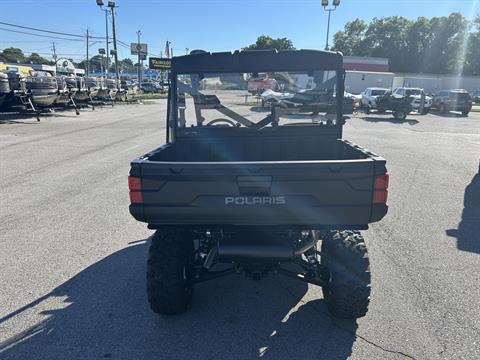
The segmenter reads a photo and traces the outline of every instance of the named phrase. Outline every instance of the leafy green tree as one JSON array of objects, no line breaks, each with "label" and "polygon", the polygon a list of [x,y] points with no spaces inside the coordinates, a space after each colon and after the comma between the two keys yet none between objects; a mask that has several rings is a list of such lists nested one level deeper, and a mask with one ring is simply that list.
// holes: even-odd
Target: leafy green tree
[{"label": "leafy green tree", "polygon": [[370,24],[365,34],[366,39],[365,40],[366,46],[369,48],[370,56],[377,57],[386,57],[390,59],[390,66],[392,71],[402,71],[405,67],[406,59],[405,54],[407,50],[407,33],[408,29],[411,25],[410,21],[402,17],[396,16],[380,19],[375,17]]},{"label": "leafy green tree", "polygon": [[[89,68],[91,72],[99,72],[104,68],[105,62],[105,57],[103,57],[103,59],[101,55],[96,55],[89,59]],[[78,65],[79,68],[87,70],[87,61],[83,59]]]},{"label": "leafy green tree", "polygon": [[424,17],[420,17],[408,28],[406,36],[407,46],[405,57],[409,60],[404,63],[403,71],[408,72],[415,72],[419,71],[423,72],[427,72],[428,63],[425,63],[423,56],[429,48],[432,40],[431,25],[430,20]]},{"label": "leafy green tree", "polygon": [[479,61],[479,47],[480,19],[475,20],[473,24],[474,31],[469,31],[469,22],[459,13],[453,13],[447,17],[436,17],[429,19],[422,17],[412,21],[401,17],[395,16],[383,18],[375,18],[368,24],[358,19],[346,24],[344,31],[337,32],[334,36],[334,49],[342,52],[346,55],[384,57],[389,58],[391,71],[400,72],[451,73],[477,74],[480,70]]},{"label": "leafy green tree", "polygon": [[334,46],[331,50],[341,51],[345,55],[350,56],[354,55],[359,56],[363,56],[368,54],[368,49],[366,46],[365,38],[365,34],[368,28],[368,24],[364,21],[360,19],[356,19],[355,21],[349,22],[345,25],[345,30],[338,32],[334,35]]},{"label": "leafy green tree", "polygon": [[41,56],[37,53],[31,53],[30,56],[26,57],[24,62],[30,64],[43,64],[48,65],[53,63],[53,62],[46,59]]},{"label": "leafy green tree", "polygon": [[[130,58],[126,58],[122,60],[119,60],[119,71],[122,72],[131,72],[135,71],[135,67],[133,62]],[[115,67],[114,64],[112,64],[111,69],[111,71],[115,71]]]},{"label": "leafy green tree", "polygon": [[281,38],[273,39],[272,37],[265,35],[260,35],[257,39],[256,43],[248,46],[243,49],[246,50],[270,50],[274,49],[281,50],[288,50],[295,49],[292,41],[286,38]]},{"label": "leafy green tree", "polygon": [[25,62],[25,57],[23,52],[21,49],[17,48],[10,47],[3,50],[2,54],[1,52],[2,61],[6,63],[21,63]]},{"label": "leafy green tree", "polygon": [[473,30],[470,34],[468,40],[468,44],[465,59],[464,73],[480,76],[480,15],[474,21],[472,26]]},{"label": "leafy green tree", "polygon": [[[466,35],[468,24],[463,16],[458,13],[454,13],[447,17],[435,17],[431,19],[432,33],[432,40],[429,47],[424,55],[425,63],[423,68],[426,69],[428,65],[428,72],[435,73],[452,73],[456,70],[459,59],[459,53]],[[463,59],[459,61],[465,61]]]}]

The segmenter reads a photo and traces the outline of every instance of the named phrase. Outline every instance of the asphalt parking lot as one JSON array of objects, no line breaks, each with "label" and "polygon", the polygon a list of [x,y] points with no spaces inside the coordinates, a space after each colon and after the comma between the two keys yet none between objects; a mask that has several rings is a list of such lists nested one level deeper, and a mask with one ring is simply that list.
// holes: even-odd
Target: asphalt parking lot
[{"label": "asphalt parking lot", "polygon": [[370,254],[373,280],[372,302],[367,316],[356,321],[335,320],[328,314],[319,288],[277,277],[256,282],[240,277],[230,277],[198,285],[191,310],[183,316],[162,318],[151,312],[146,299],[145,276],[148,239],[152,232],[128,214],[127,176],[130,160],[163,143],[165,139],[165,101],[147,105],[127,105],[83,111],[79,118],[73,113],[60,113],[42,118],[0,119],[0,265],[0,359],[17,359],[269,359],[480,359],[480,176],[478,172],[480,156],[480,112],[472,112],[469,117],[430,115],[410,116],[402,123],[386,115],[357,115],[348,121],[343,136],[385,157],[390,174],[389,215],[379,223],[372,225],[365,235]]}]

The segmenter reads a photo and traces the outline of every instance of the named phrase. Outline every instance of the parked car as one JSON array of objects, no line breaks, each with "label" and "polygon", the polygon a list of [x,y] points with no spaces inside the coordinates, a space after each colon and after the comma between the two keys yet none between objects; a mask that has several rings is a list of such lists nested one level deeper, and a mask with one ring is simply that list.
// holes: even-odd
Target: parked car
[{"label": "parked car", "polygon": [[367,107],[373,109],[377,109],[377,101],[378,97],[386,95],[389,91],[389,89],[381,88],[367,88],[361,95],[361,100],[360,105],[363,107]]},{"label": "parked car", "polygon": [[453,111],[461,112],[464,116],[468,115],[472,108],[472,99],[468,91],[461,89],[457,89],[453,90],[444,90],[435,95],[433,102],[433,107],[437,109],[443,113],[447,113]]},{"label": "parked car", "polygon": [[355,109],[359,107],[361,103],[362,95],[354,94],[350,93],[345,91],[344,94],[344,98],[350,98],[354,103],[354,107]]},{"label": "parked car", "polygon": [[477,91],[473,91],[471,95],[472,99],[472,101],[476,103],[480,103],[480,90],[475,90]]},{"label": "parked car", "polygon": [[[399,87],[392,90],[392,96],[397,99],[408,97],[412,97],[412,102],[411,104],[413,109],[419,111],[421,104],[422,93],[424,93],[424,89],[417,88]],[[429,96],[425,95],[424,114],[428,113],[432,106],[433,98]]]},{"label": "parked car", "polygon": [[152,83],[146,82],[142,82],[140,88],[143,93],[156,93],[159,91],[157,87]]}]

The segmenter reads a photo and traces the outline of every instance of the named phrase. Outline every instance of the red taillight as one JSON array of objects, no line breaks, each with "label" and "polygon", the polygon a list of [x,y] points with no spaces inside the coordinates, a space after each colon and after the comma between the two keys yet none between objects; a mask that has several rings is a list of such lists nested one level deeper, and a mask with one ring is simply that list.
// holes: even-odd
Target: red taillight
[{"label": "red taillight", "polygon": [[373,203],[376,204],[384,204],[387,202],[388,194],[389,179],[389,175],[390,174],[386,173],[385,174],[379,175],[375,177],[374,187],[373,198]]},{"label": "red taillight", "polygon": [[143,195],[142,190],[141,179],[137,177],[128,176],[128,180],[129,192],[130,197],[130,201],[132,204],[137,203],[143,203]]}]

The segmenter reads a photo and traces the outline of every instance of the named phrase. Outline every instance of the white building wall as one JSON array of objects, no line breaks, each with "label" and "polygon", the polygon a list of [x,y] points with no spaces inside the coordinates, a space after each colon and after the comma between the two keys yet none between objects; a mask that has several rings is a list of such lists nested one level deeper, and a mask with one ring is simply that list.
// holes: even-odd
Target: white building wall
[{"label": "white building wall", "polygon": [[346,91],[355,94],[359,94],[369,87],[377,87],[386,88],[390,89],[392,87],[394,78],[394,73],[384,72],[372,72],[350,71],[346,71],[346,75],[345,86]]},{"label": "white building wall", "polygon": [[423,88],[426,92],[435,93],[441,90],[460,89],[464,89],[471,92],[480,89],[480,77],[470,76],[466,76],[438,75],[412,74],[396,74],[394,82],[395,87],[402,86]]}]

